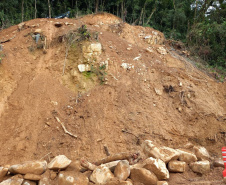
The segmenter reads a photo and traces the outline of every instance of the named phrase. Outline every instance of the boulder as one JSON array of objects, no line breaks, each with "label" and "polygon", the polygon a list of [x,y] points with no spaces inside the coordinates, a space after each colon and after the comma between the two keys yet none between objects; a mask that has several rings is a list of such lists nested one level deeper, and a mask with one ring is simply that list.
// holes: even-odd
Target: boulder
[{"label": "boulder", "polygon": [[42,33],[42,30],[41,29],[37,29],[33,32],[36,34],[37,34],[40,33],[38,34]]},{"label": "boulder", "polygon": [[214,158],[213,165],[215,167],[220,167],[225,168],[223,160],[220,158],[216,158],[215,160]]},{"label": "boulder", "polygon": [[78,185],[76,184],[81,185],[88,185],[89,181],[89,179],[83,174],[79,172],[69,171],[63,171],[59,173],[58,178],[58,185]]},{"label": "boulder", "polygon": [[108,182],[112,180],[111,179],[115,178],[114,177],[113,173],[111,172],[109,168],[106,167],[101,165],[102,166],[98,166],[93,172],[90,177],[90,181],[91,181],[97,184],[103,184]]},{"label": "boulder", "polygon": [[182,149],[178,150],[180,149],[176,150],[180,153],[179,158],[180,161],[183,161],[189,164],[189,163],[197,161],[197,158],[195,154],[187,150]]},{"label": "boulder", "polygon": [[2,181],[5,176],[6,176],[8,172],[8,168],[0,167],[0,183]]},{"label": "boulder", "polygon": [[25,174],[30,173],[40,175],[45,172],[45,171],[47,168],[47,162],[45,161],[27,161],[25,162],[20,164],[12,165],[9,169],[10,172],[14,174]]},{"label": "boulder", "polygon": [[24,179],[29,180],[37,181],[41,179],[41,176],[40,175],[30,174],[29,173],[25,175],[24,178]]},{"label": "boulder", "polygon": [[133,182],[137,183],[140,182],[138,183],[143,183],[145,185],[156,185],[158,180],[155,174],[144,168],[132,168],[131,171],[131,173],[130,177]]},{"label": "boulder", "polygon": [[197,155],[198,160],[210,160],[210,156],[207,150],[206,149],[206,148],[199,146],[195,146],[193,147],[196,157]]},{"label": "boulder", "polygon": [[159,147],[154,144],[153,143],[152,141],[148,140],[146,140],[142,145],[143,150],[146,156],[147,155],[149,157],[154,157],[152,158],[160,159],[164,162],[167,163],[171,160],[175,160],[179,158],[180,153],[173,149],[168,147]]},{"label": "boulder", "polygon": [[166,164],[160,159],[155,159],[151,157],[149,158],[144,161],[144,166],[142,167],[152,172],[156,175],[159,180],[168,179],[169,179],[169,172],[166,167]]},{"label": "boulder", "polygon": [[198,162],[194,162],[190,164],[190,168],[193,169],[191,170],[197,173],[204,174],[210,171],[210,162],[208,161],[196,161]]},{"label": "boulder", "polygon": [[107,163],[101,165],[104,166],[108,168],[113,172],[114,172],[116,165],[117,167],[118,162],[120,162],[120,160],[116,160],[118,161],[114,161]]},{"label": "boulder", "polygon": [[101,53],[102,49],[102,47],[100,43],[92,43],[90,46],[92,52],[97,52]]},{"label": "boulder", "polygon": [[158,180],[157,185],[168,185],[168,182],[166,181],[159,181]]},{"label": "boulder", "polygon": [[130,173],[130,166],[128,161],[127,160],[123,160],[119,162],[118,162],[117,166],[115,168],[114,173],[115,177],[116,177],[120,180],[125,180],[129,177]]},{"label": "boulder", "polygon": [[23,179],[21,178],[15,179],[11,178],[6,180],[5,180],[0,183],[0,185],[22,185],[23,181]]},{"label": "boulder", "polygon": [[53,184],[51,180],[47,177],[42,178],[39,182],[38,185],[56,185],[54,184]]},{"label": "boulder", "polygon": [[36,185],[36,182],[28,180],[24,180],[22,184],[23,185]]},{"label": "boulder", "polygon": [[70,165],[71,161],[72,160],[70,160],[64,155],[58,155],[60,156],[56,156],[48,165],[48,168],[52,170],[64,169],[68,167]]},{"label": "boulder", "polygon": [[88,64],[79,64],[78,67],[79,72],[82,72],[91,71],[91,66]]},{"label": "boulder", "polygon": [[169,162],[168,165],[168,170],[171,172],[177,172],[181,173],[185,172],[186,166],[186,162],[182,161],[179,161],[173,160]]}]

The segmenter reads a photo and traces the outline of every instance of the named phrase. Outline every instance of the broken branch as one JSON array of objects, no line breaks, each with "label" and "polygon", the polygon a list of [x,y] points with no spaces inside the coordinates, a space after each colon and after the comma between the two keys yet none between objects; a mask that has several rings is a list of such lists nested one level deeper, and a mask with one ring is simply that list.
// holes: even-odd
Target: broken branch
[{"label": "broken branch", "polygon": [[65,133],[75,138],[77,138],[77,135],[75,135],[68,131],[65,126],[63,122],[62,123],[58,117],[55,117],[55,119],[56,119],[58,123],[60,123]]}]

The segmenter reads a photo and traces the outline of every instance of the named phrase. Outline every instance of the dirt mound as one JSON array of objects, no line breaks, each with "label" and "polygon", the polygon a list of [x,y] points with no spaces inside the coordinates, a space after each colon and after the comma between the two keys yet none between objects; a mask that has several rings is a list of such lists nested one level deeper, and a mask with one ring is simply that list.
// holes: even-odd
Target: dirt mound
[{"label": "dirt mound", "polygon": [[[85,156],[91,161],[102,158],[106,155],[104,151],[104,146],[108,147],[110,153],[115,153],[141,149],[140,144],[144,139],[150,139],[162,145],[173,147],[181,146],[188,142],[206,147],[213,156],[221,156],[221,147],[225,144],[226,122],[226,83],[218,83],[194,67],[185,56],[178,55],[176,51],[164,45],[164,35],[156,30],[137,26],[132,26],[122,22],[119,18],[109,14],[87,15],[80,19],[39,19],[28,21],[20,28],[14,26],[2,31],[0,37],[5,55],[0,66],[0,132],[1,138],[0,142],[1,150],[0,164],[12,164],[16,162],[41,158],[50,152],[55,156],[62,153],[72,159],[77,159]],[[91,34],[98,33],[96,40],[88,41],[88,43],[101,43],[102,51],[100,55],[92,60],[97,65],[102,62],[107,62],[107,69],[103,72],[79,73],[77,64],[90,64],[90,61],[83,62],[84,57],[75,57],[82,53],[83,41],[71,47],[66,55],[67,46],[65,41],[58,41],[70,32],[77,31],[84,23]],[[32,37],[37,29],[41,29],[40,49]],[[56,117],[61,121],[70,132],[77,135],[77,139],[65,134]],[[104,77],[104,83],[100,84],[98,77]],[[65,71],[63,76],[64,63],[66,64]],[[75,48],[80,48],[80,52]]]}]

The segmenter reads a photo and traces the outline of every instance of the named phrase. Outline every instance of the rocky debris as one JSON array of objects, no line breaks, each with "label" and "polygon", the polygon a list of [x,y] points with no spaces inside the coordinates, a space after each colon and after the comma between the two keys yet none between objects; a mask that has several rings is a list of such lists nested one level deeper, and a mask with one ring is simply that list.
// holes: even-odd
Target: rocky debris
[{"label": "rocky debris", "polygon": [[121,160],[116,160],[118,161],[113,161],[102,165],[108,168],[113,172],[115,169],[115,168],[120,161]]},{"label": "rocky debris", "polygon": [[83,44],[82,50],[83,56],[88,62],[92,61],[98,57],[101,53],[102,51],[102,47],[100,43],[89,43],[84,45]]},{"label": "rocky debris", "polygon": [[22,184],[23,185],[36,185],[36,182],[28,180],[24,180]]},{"label": "rocky debris", "polygon": [[149,157],[151,157],[155,158],[160,159],[164,162],[167,163],[171,160],[175,160],[179,158],[180,153],[173,149],[168,147],[162,146],[164,147],[159,147],[153,144],[153,142],[149,140],[148,140],[144,141],[144,142],[142,146],[143,149],[145,154]]},{"label": "rocky debris", "polygon": [[130,173],[130,169],[129,162],[126,160],[122,160],[124,161],[120,161],[115,168],[114,173],[115,177],[116,177],[120,180],[125,180],[129,177]]},{"label": "rocky debris", "polygon": [[23,22],[19,24],[18,25],[18,30],[20,31],[24,28],[26,24]]},{"label": "rocky debris", "polygon": [[8,172],[8,168],[2,167],[0,167],[0,183],[2,181],[5,176],[6,176]]},{"label": "rocky debris", "polygon": [[224,168],[224,163],[222,159],[220,158],[216,158],[218,159],[214,159],[213,164],[214,167],[220,167]]},{"label": "rocky debris", "polygon": [[194,162],[190,164],[190,168],[193,170],[191,171],[202,174],[205,174],[210,171],[210,162],[208,161],[196,161],[198,162]]},{"label": "rocky debris", "polygon": [[23,180],[24,179],[20,178],[15,179],[11,178],[9,179],[8,179],[4,181],[1,182],[0,185],[22,185],[23,181]]},{"label": "rocky debris", "polygon": [[42,178],[39,182],[38,185],[53,185],[48,177],[46,177]]},{"label": "rocky debris", "polygon": [[171,172],[176,172],[181,173],[185,172],[186,166],[186,162],[182,161],[179,161],[173,160],[169,162],[168,165],[168,170]]},{"label": "rocky debris", "polygon": [[142,167],[152,172],[157,176],[158,180],[169,179],[169,172],[166,167],[166,164],[160,159],[155,159],[151,157],[147,159],[144,162],[145,165]]},{"label": "rocky debris", "polygon": [[154,89],[156,94],[161,96],[163,92],[162,91],[162,90],[155,88]]},{"label": "rocky debris", "polygon": [[29,180],[38,181],[42,178],[41,177],[40,175],[31,174],[27,173],[29,174],[25,174],[24,179]]},{"label": "rocky debris", "polygon": [[79,64],[78,67],[79,72],[82,72],[91,71],[91,66],[88,64]]},{"label": "rocky debris", "polygon": [[69,171],[62,171],[64,172],[60,172],[58,176],[58,185],[72,185],[79,184],[86,185],[86,184],[88,185],[89,179],[83,174],[79,172]]},{"label": "rocky debris", "polygon": [[148,170],[144,168],[132,168],[131,171],[131,173],[130,177],[133,182],[138,183],[136,182],[143,183],[145,185],[156,185],[158,180],[155,174]]},{"label": "rocky debris", "polygon": [[72,160],[70,160],[64,155],[58,155],[60,156],[56,156],[48,165],[48,168],[53,170],[64,169],[68,167],[70,165],[71,161]]},{"label": "rocky debris", "polygon": [[9,169],[10,173],[15,174],[26,174],[28,173],[40,175],[45,172],[45,171],[47,168],[47,162],[45,161],[27,161],[21,164],[12,165]]},{"label": "rocky debris", "polygon": [[168,185],[168,182],[166,181],[159,181],[158,180],[157,185]]},{"label": "rocky debris", "polygon": [[197,155],[198,160],[210,160],[210,156],[207,150],[206,149],[206,148],[199,146],[195,146],[193,147],[196,157]]},{"label": "rocky debris", "polygon": [[166,49],[164,47],[161,47],[157,48],[158,53],[162,55],[166,55],[167,53]]},{"label": "rocky debris", "polygon": [[164,37],[163,37],[158,33],[160,32],[154,31],[153,30],[151,35],[148,35],[144,37],[145,42],[146,42],[151,45],[158,44],[162,44],[164,41]]},{"label": "rocky debris", "polygon": [[189,151],[181,149],[176,150],[180,153],[179,158],[180,161],[184,161],[189,164],[189,163],[197,161],[197,158],[195,154]]},{"label": "rocky debris", "polygon": [[128,70],[130,69],[134,69],[134,66],[131,64],[127,63],[123,63],[122,62],[121,67]]},{"label": "rocky debris", "polygon": [[106,167],[101,165],[102,166],[97,167],[93,172],[90,177],[90,180],[95,183],[98,184],[103,184],[109,182],[110,180],[114,178],[114,176],[112,172],[111,172],[109,168]]}]

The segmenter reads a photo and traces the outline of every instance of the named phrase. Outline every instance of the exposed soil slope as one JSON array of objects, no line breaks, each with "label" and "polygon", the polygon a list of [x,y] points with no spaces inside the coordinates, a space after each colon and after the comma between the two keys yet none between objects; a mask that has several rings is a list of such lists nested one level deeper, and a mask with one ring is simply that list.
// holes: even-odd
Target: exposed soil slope
[{"label": "exposed soil slope", "polygon": [[[92,161],[106,156],[103,147],[107,146],[110,153],[115,153],[140,149],[140,143],[145,139],[153,140],[161,145],[172,147],[182,146],[187,142],[205,146],[213,156],[221,156],[221,147],[225,145],[226,133],[226,84],[215,81],[194,67],[187,59],[163,44],[164,39],[163,34],[151,28],[145,28],[137,26],[131,26],[122,22],[119,18],[106,14],[100,14],[95,16],[91,15],[76,20],[72,19],[57,20],[53,19],[37,19],[26,22],[25,26],[19,31],[17,26],[13,26],[0,32],[0,42],[16,36],[8,42],[3,43],[3,51],[5,55],[0,66],[0,144],[1,148],[0,159],[0,164],[12,164],[16,162],[41,158],[51,151],[53,155],[63,154],[74,160],[84,156]],[[79,83],[70,77],[72,53],[69,52],[65,73],[62,77],[65,54],[65,44],[57,42],[58,38],[71,30],[76,30],[84,23],[91,32],[99,32],[99,41],[102,46],[102,53],[99,58],[99,62],[108,60],[107,83],[100,85],[95,79],[86,81],[84,86],[75,86]],[[44,55],[42,48],[31,51],[27,49],[36,44],[29,34],[34,32],[37,28],[41,29],[47,40],[47,48]],[[61,126],[55,118],[56,116],[62,121],[70,132],[77,135],[77,139],[65,134]],[[155,35],[157,32],[156,43],[148,42],[149,35]],[[127,63],[135,67],[130,69],[121,68],[122,63]],[[161,47],[165,48],[168,54],[161,54],[157,51]],[[214,170],[213,175],[217,180],[222,175]],[[56,22],[66,23],[59,27],[54,26]],[[132,133],[122,132],[122,128]],[[135,56],[140,59],[134,60]]]}]

